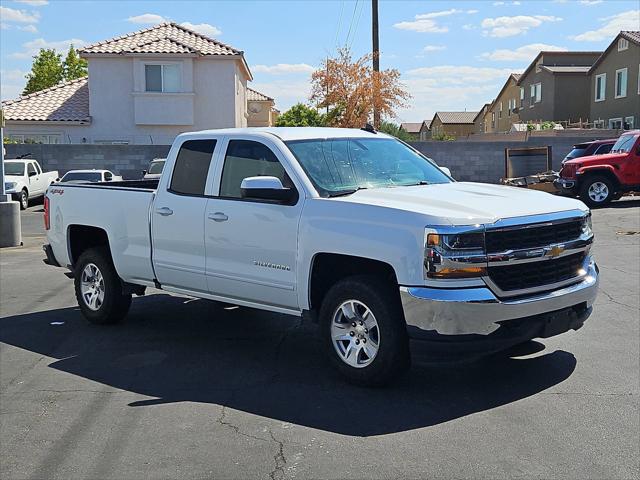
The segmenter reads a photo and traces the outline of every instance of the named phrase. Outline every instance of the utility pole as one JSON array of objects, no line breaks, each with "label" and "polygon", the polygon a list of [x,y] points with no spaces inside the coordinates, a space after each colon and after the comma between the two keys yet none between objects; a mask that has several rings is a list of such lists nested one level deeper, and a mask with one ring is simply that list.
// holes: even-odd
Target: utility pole
[{"label": "utility pole", "polygon": [[378,93],[377,89],[378,85],[379,61],[379,38],[378,15],[378,0],[372,0],[372,40],[373,52],[372,56],[373,66],[373,76],[374,80],[373,85],[373,95],[374,101],[373,118],[374,128],[378,129],[380,125],[380,113],[377,107]]}]

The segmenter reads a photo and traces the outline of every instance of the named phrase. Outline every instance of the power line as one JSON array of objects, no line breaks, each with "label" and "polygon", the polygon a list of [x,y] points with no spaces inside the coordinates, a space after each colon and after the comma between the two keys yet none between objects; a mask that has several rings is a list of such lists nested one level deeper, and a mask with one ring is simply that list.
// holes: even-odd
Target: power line
[{"label": "power line", "polygon": [[353,36],[351,40],[351,44],[347,47],[350,49],[353,44],[355,40],[362,13],[365,7],[365,2],[363,2],[358,15],[354,30],[354,32]]},{"label": "power line", "polygon": [[338,41],[339,33],[341,28],[341,24],[343,15],[344,7],[344,0],[342,0],[339,18],[338,26],[337,28],[334,43],[337,50],[338,46]]},{"label": "power line", "polygon": [[348,31],[345,43],[345,46],[347,46],[349,42],[349,38],[351,33],[351,31],[354,21],[359,0],[356,0],[354,7],[354,9]]}]

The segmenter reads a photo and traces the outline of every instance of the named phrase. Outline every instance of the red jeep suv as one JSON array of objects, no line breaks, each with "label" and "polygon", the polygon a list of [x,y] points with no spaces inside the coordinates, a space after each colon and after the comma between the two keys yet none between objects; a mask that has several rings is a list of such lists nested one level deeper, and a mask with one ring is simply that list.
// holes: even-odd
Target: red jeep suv
[{"label": "red jeep suv", "polygon": [[602,206],[613,200],[620,198],[625,192],[634,191],[640,191],[640,130],[632,130],[621,135],[611,149],[610,154],[585,156],[566,161],[563,163],[559,178],[556,184],[564,194],[577,195],[590,207]]}]

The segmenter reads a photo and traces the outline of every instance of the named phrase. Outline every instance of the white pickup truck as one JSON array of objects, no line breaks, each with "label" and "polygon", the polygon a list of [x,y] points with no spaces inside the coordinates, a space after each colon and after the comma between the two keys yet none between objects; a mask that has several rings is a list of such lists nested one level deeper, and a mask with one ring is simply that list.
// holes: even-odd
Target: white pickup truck
[{"label": "white pickup truck", "polygon": [[20,203],[21,210],[27,209],[30,199],[41,197],[44,195],[48,186],[58,180],[58,171],[43,172],[38,162],[32,159],[5,159],[4,163],[5,185],[5,192],[12,195],[12,198]]},{"label": "white pickup truck", "polygon": [[593,239],[589,209],[580,201],[525,189],[455,181],[430,160],[406,144],[372,130],[309,128],[218,129],[179,135],[171,148],[160,181],[129,181],[87,185],[54,184],[45,196],[46,262],[71,269],[78,303],[86,319],[97,324],[121,321],[130,307],[132,294],[141,295],[147,286],[181,294],[310,318],[319,323],[319,334],[333,364],[352,382],[379,386],[397,377],[410,363],[410,349],[425,347],[428,352],[447,355],[455,351],[475,356],[502,349],[538,337],[548,337],[580,327],[590,314],[598,285],[598,269],[589,252]]}]

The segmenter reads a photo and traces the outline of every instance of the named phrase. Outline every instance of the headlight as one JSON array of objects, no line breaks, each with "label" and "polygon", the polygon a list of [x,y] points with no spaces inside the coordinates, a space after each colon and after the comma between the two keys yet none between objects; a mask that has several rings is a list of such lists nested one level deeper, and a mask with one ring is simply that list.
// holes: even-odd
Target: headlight
[{"label": "headlight", "polygon": [[592,224],[591,212],[589,212],[588,215],[583,218],[582,227],[582,235],[589,237],[593,235]]},{"label": "headlight", "polygon": [[478,277],[486,275],[486,259],[484,232],[479,226],[467,227],[464,231],[436,233],[427,232],[425,240],[425,258],[424,265],[426,278],[445,279],[454,279]]},{"label": "headlight", "polygon": [[15,189],[15,188],[17,184],[16,182],[5,182],[5,189],[6,191]]}]

